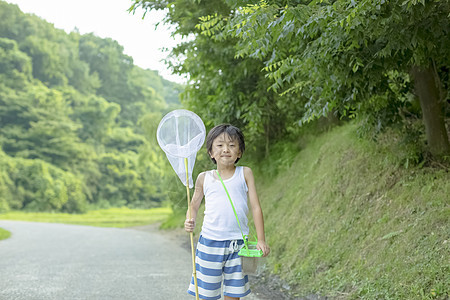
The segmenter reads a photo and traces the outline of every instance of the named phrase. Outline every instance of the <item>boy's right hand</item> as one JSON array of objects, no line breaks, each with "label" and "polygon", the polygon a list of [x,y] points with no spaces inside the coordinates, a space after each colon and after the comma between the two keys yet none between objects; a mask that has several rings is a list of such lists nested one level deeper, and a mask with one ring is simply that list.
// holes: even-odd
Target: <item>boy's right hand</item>
[{"label": "boy's right hand", "polygon": [[195,227],[195,220],[193,219],[186,219],[184,224],[185,230],[185,231],[189,232],[193,232]]}]

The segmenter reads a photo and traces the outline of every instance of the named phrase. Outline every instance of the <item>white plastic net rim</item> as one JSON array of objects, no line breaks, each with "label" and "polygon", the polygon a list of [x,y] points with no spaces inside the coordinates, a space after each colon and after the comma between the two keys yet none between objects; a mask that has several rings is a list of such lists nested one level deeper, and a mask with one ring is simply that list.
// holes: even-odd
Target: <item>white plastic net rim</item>
[{"label": "white plastic net rim", "polygon": [[157,141],[161,148],[165,153],[172,167],[182,183],[186,186],[193,187],[193,182],[192,175],[196,157],[198,151],[202,146],[205,140],[206,130],[202,120],[194,113],[190,111],[181,109],[175,110],[169,113],[161,120],[157,130]]},{"label": "white plastic net rim", "polygon": [[178,109],[171,112],[164,116],[160,122],[157,131],[157,141],[162,150],[168,155],[180,158],[186,158],[198,152],[204,143],[206,132],[204,124],[200,117],[194,113],[190,111],[182,109]]}]

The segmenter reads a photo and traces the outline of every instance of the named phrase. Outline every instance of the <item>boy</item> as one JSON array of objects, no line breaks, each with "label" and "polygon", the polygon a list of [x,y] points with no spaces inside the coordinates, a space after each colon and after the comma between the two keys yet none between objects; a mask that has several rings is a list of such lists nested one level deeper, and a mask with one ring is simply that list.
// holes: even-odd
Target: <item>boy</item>
[{"label": "boy", "polygon": [[[200,173],[196,181],[194,194],[191,203],[191,219],[186,218],[185,225],[185,230],[190,233],[194,230],[196,216],[202,200],[205,195],[205,213],[203,225],[196,252],[196,267],[198,279],[199,298],[204,299],[220,299],[222,279],[224,286],[224,296],[225,300],[238,299],[250,293],[247,275],[242,273],[241,259],[237,253],[243,245],[242,234],[227,195],[215,170]],[[227,188],[234,205],[244,236],[249,234],[247,213],[248,213],[247,198],[250,203],[258,239],[257,249],[264,251],[262,256],[268,256],[270,249],[265,241],[264,224],[262,211],[256,191],[254,177],[250,167],[234,166],[242,156],[245,149],[244,136],[238,128],[228,124],[223,124],[215,127],[209,132],[206,141],[207,151],[213,162],[217,165],[217,169]],[[188,293],[195,296],[195,290],[192,278]]]}]

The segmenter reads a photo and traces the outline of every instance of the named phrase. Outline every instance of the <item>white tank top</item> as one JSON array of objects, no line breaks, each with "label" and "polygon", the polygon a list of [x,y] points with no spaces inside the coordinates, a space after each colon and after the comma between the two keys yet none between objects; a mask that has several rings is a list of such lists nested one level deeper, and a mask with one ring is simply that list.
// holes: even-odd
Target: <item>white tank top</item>
[{"label": "white tank top", "polygon": [[[206,171],[203,187],[203,191],[205,196],[205,213],[201,234],[206,238],[214,240],[235,240],[242,239],[242,235],[237,222],[234,212],[222,183],[218,178],[215,170]],[[248,235],[249,232],[247,215],[248,211],[247,196],[248,188],[246,183],[242,166],[237,166],[234,174],[230,179],[223,180],[235,207],[239,220],[244,235]]]}]

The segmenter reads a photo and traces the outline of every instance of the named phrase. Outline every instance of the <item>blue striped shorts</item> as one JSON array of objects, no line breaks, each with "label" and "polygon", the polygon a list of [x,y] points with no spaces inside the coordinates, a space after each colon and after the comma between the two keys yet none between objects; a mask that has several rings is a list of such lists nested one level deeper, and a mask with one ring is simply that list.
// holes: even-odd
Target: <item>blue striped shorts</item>
[{"label": "blue striped shorts", "polygon": [[[249,287],[248,276],[242,273],[242,268],[241,259],[238,255],[238,252],[243,245],[243,240],[221,241],[210,240],[200,236],[196,252],[196,269],[199,298],[207,300],[221,299],[221,286],[223,281],[223,292],[225,296],[240,298],[246,296],[251,292]],[[195,296],[194,278],[192,277],[188,293]]]}]

